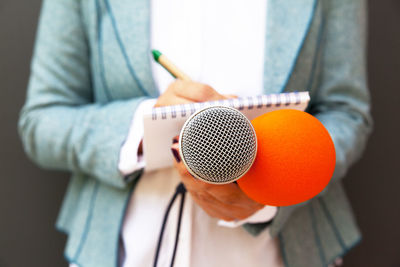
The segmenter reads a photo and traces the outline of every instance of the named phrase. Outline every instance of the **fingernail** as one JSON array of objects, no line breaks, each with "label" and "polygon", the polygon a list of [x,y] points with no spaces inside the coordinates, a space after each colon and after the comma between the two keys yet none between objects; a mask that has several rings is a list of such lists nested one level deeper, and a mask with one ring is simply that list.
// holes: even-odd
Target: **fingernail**
[{"label": "fingernail", "polygon": [[174,137],[172,140],[172,144],[178,143],[179,142],[178,137]]},{"label": "fingernail", "polygon": [[172,153],[175,158],[175,160],[179,163],[181,160],[178,152],[175,148],[171,148]]}]

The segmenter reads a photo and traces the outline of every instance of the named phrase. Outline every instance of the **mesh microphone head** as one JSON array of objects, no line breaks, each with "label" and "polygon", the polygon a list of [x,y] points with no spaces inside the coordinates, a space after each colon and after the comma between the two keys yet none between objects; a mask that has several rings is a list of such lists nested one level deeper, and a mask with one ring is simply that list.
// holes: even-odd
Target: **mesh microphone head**
[{"label": "mesh microphone head", "polygon": [[253,163],[256,156],[257,148],[257,140],[255,132],[251,123],[242,113],[235,109],[227,107],[217,106],[213,106],[201,110],[192,115],[186,122],[181,130],[180,139],[180,154],[183,162],[190,173],[195,177],[209,183],[218,184],[223,184],[232,182],[238,179],[248,171]]}]

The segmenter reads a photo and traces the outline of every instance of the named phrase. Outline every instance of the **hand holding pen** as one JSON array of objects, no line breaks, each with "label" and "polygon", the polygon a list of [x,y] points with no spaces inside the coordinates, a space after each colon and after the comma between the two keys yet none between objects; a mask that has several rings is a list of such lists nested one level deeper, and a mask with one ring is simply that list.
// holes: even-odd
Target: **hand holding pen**
[{"label": "hand holding pen", "polygon": [[214,89],[208,85],[192,81],[191,78],[182,71],[175,65],[164,55],[160,52],[154,49],[152,52],[154,59],[170,73],[173,77],[178,78],[174,82],[170,84],[166,91],[162,94],[160,96],[157,100],[155,107],[174,105],[182,104],[186,104],[196,102],[200,102],[211,101],[237,97],[232,95],[224,95],[220,94]]}]

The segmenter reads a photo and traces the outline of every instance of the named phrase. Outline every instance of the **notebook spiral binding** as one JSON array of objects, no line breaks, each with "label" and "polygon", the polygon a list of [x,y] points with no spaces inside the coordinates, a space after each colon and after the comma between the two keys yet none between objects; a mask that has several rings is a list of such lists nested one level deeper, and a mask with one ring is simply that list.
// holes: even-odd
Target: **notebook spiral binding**
[{"label": "notebook spiral binding", "polygon": [[250,97],[231,99],[226,99],[222,100],[187,104],[152,108],[152,120],[172,118],[173,119],[180,117],[182,118],[190,116],[198,110],[210,106],[228,106],[239,110],[250,109],[260,109],[264,107],[278,107],[283,106],[298,105],[309,100],[309,92],[289,92],[287,93],[262,95]]}]

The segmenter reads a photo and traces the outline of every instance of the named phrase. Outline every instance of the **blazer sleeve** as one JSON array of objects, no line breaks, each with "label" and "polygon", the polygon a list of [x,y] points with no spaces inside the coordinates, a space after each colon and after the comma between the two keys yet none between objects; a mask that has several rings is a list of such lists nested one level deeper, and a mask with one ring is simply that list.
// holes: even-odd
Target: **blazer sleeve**
[{"label": "blazer sleeve", "polygon": [[[321,42],[321,49],[318,54],[317,69],[314,79],[315,93],[312,94],[311,101],[308,111],[323,123],[328,131],[334,143],[336,154],[336,161],[335,170],[330,183],[334,183],[344,177],[350,166],[359,159],[365,147],[367,139],[372,129],[372,119],[370,113],[370,97],[367,84],[366,69],[366,5],[365,0],[356,0],[350,1],[344,0],[320,1],[324,5],[325,17],[323,25],[324,30]],[[309,201],[296,205],[280,208],[270,228],[271,236],[276,236],[294,211],[299,207],[306,205]],[[259,224],[255,225],[245,225],[245,229],[253,235],[259,234],[267,224]],[[329,189],[329,185],[321,194],[322,195]]]},{"label": "blazer sleeve", "polygon": [[325,34],[323,39],[320,62],[321,66],[320,73],[316,78],[317,90],[310,104],[309,112],[321,121],[331,135],[336,151],[336,161],[335,170],[331,182],[336,181],[344,176],[351,165],[359,159],[365,147],[367,139],[372,129],[372,118],[370,114],[370,97],[367,84],[366,69],[366,2],[362,0],[349,1],[341,0],[337,1],[326,1],[328,13],[326,20]]},{"label": "blazer sleeve", "polygon": [[59,1],[47,0],[43,3],[32,63],[26,102],[20,114],[19,123],[19,131],[26,154],[39,165],[46,168],[82,173],[96,178],[101,181],[117,187],[124,187],[127,183],[122,175],[118,170],[118,164],[120,148],[128,133],[130,122],[137,106],[145,98],[136,98],[125,100],[119,100],[104,104],[94,103],[90,67],[90,53],[80,13],[80,1],[72,0]]}]

